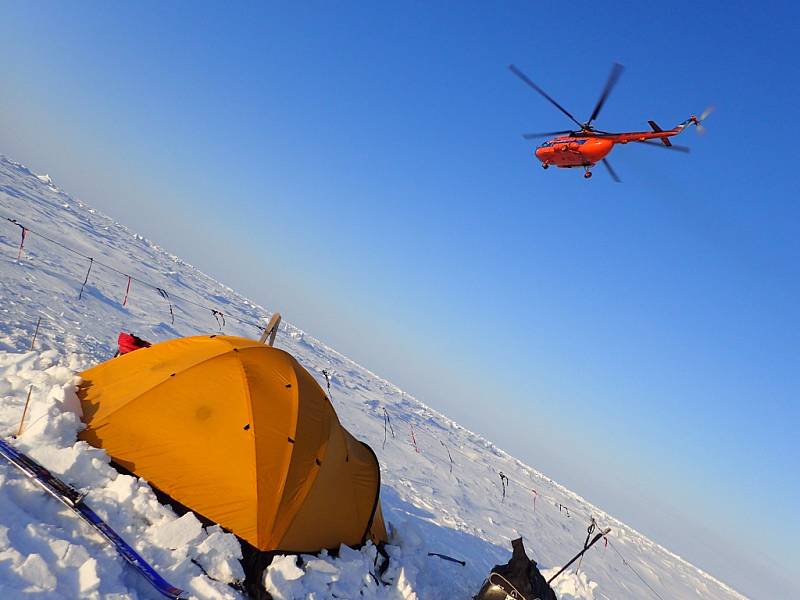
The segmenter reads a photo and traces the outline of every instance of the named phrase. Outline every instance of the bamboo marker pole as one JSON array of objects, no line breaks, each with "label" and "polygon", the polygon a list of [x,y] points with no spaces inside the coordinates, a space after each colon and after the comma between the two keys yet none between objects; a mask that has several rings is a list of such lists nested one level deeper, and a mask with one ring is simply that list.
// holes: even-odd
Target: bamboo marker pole
[{"label": "bamboo marker pole", "polygon": [[41,316],[39,316],[31,343],[30,349],[31,351],[34,349],[34,345],[37,337],[41,321]]},{"label": "bamboo marker pole", "polygon": [[24,421],[27,413],[33,387],[33,385],[31,385],[28,392],[26,401],[21,419],[17,433],[15,437],[19,437],[23,430]]}]

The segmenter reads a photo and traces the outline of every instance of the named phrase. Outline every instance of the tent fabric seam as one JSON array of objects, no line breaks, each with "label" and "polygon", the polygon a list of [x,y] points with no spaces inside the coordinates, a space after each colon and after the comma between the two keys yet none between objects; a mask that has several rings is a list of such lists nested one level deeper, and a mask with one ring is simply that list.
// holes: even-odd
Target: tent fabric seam
[{"label": "tent fabric seam", "polygon": [[[291,442],[288,458],[285,462],[279,487],[277,497],[279,499],[274,513],[271,518],[271,522],[269,530],[273,531],[281,509],[281,500],[285,489],[287,477],[292,465],[292,461],[296,445]],[[293,403],[294,407],[294,420],[292,428],[295,441],[297,437],[297,424],[299,417],[299,387],[296,376],[295,370],[291,368],[291,372],[294,377],[292,388],[294,396],[298,401]],[[254,426],[254,442],[256,461],[255,460],[256,476],[256,496],[258,499],[258,456],[256,436]],[[293,521],[300,508],[301,508],[305,498],[299,504],[297,509],[289,522]],[[252,410],[252,399],[249,395],[250,391],[248,386],[248,391],[249,409]],[[260,528],[257,523],[257,528],[256,539],[259,537]],[[243,350],[255,348],[260,349],[258,345]],[[246,382],[246,377],[242,366],[242,373]],[[290,358],[294,358],[290,354],[286,353]]]},{"label": "tent fabric seam", "polygon": [[[316,484],[322,468],[322,463],[327,457],[334,420],[341,428],[341,424],[332,405],[329,406],[333,414],[333,418],[328,421],[328,426],[325,438],[325,442],[322,446],[323,454],[321,459],[319,456],[319,448],[316,454],[315,460],[316,468],[312,470],[314,479],[304,486],[303,499],[298,503],[295,511],[288,520],[281,537],[282,541],[292,529],[309,495],[314,488]],[[295,382],[294,384],[297,388],[297,394],[299,399],[300,393],[300,385],[295,371]],[[296,415],[295,436],[300,414],[298,402]],[[285,487],[286,482],[284,477],[282,492]],[[298,364],[301,368],[306,369],[301,365],[298,360]],[[312,377],[312,381],[316,382]]]},{"label": "tent fabric seam", "polygon": [[[258,457],[258,447],[256,431],[256,426],[253,411],[252,399],[246,373],[241,358],[237,361],[242,380],[242,384],[247,395],[247,408],[252,432],[251,436],[253,459],[253,480],[255,488],[255,497],[258,502],[259,496]],[[259,540],[261,530],[259,521],[260,511],[256,511],[256,540]]]},{"label": "tent fabric seam", "polygon": [[[294,419],[292,435],[294,440],[297,440],[297,430],[300,413],[299,407],[300,393],[300,387],[295,369],[291,369],[293,394],[298,401],[294,403],[293,412]],[[278,496],[281,501],[285,493],[288,476],[291,469],[293,456],[297,446],[296,443],[292,443],[289,459],[286,464],[284,473],[280,483]],[[300,510],[304,504],[307,496],[306,494],[299,503],[298,501],[293,513],[288,519],[288,523],[281,535],[281,540],[285,537]],[[277,522],[278,513],[277,510],[271,526],[274,534],[275,523]],[[304,368],[290,354],[289,356],[294,359],[301,368]],[[281,503],[279,500],[278,508],[280,509]]]}]

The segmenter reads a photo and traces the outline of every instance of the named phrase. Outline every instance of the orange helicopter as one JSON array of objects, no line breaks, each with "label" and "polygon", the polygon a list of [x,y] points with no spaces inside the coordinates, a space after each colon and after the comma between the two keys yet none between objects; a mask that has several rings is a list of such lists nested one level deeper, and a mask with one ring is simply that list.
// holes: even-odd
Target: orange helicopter
[{"label": "orange helicopter", "polygon": [[541,133],[533,133],[523,134],[523,138],[531,140],[543,137],[558,136],[539,145],[534,154],[541,162],[544,169],[552,165],[562,168],[584,168],[584,178],[590,178],[592,174],[591,170],[598,162],[602,162],[615,182],[621,181],[606,158],[616,144],[639,143],[684,152],[690,152],[688,147],[672,144],[668,138],[679,134],[687,127],[693,124],[702,132],[701,122],[712,112],[713,108],[709,108],[699,117],[693,116],[669,130],[663,130],[653,121],[648,121],[652,131],[611,133],[595,129],[592,125],[620,76],[624,66],[615,63],[598,101],[588,121],[581,123],[569,112],[515,66],[510,64],[509,70],[540,94],[579,126],[579,131],[569,130]]}]

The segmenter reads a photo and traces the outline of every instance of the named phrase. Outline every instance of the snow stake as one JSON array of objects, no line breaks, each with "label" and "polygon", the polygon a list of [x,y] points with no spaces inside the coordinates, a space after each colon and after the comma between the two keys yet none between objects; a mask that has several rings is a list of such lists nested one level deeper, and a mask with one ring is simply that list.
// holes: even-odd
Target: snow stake
[{"label": "snow stake", "polygon": [[171,324],[175,325],[174,324],[175,320],[174,319],[174,313],[172,303],[166,290],[158,287],[156,289],[160,296],[168,302],[169,310],[171,317]]},{"label": "snow stake", "polygon": [[32,391],[33,387],[32,384],[29,388],[24,408],[17,433],[15,437],[17,437],[22,434],[24,422],[27,413]]},{"label": "snow stake", "polygon": [[502,502],[504,502],[506,495],[506,488],[508,484],[508,477],[501,471],[500,470],[499,475],[501,480],[502,490]]},{"label": "snow stake", "polygon": [[411,438],[414,448],[417,453],[421,453],[417,445],[413,427],[413,424],[410,424]]},{"label": "snow stake", "polygon": [[393,439],[396,437],[392,427],[388,412],[384,406],[383,410],[384,414],[384,434],[383,449],[385,449],[387,438],[387,426],[392,435]]},{"label": "snow stake", "polygon": [[42,318],[43,317],[39,316],[37,322],[34,333],[32,339],[30,348],[31,352],[34,349],[34,345],[37,337],[40,325]]},{"label": "snow stake", "polygon": [[20,260],[23,249],[26,236],[28,231],[27,228],[21,225],[14,220],[10,220],[18,225],[21,229],[21,240],[18,251],[18,255],[17,260]]},{"label": "snow stake", "polygon": [[328,393],[329,398],[332,399],[331,385],[330,380],[331,382],[331,374],[325,369],[323,369],[322,372],[323,376],[325,377]]},{"label": "snow stake", "polygon": [[452,474],[453,470],[454,462],[448,448],[444,443],[443,441],[439,440],[441,445],[444,447],[448,455],[450,462],[450,473]]},{"label": "snow stake", "polygon": [[131,281],[132,279],[130,275],[127,275],[127,280],[128,278],[127,285],[125,295],[122,304],[123,307],[127,305],[128,297],[131,285]]},{"label": "snow stake", "polygon": [[90,257],[89,259],[90,263],[86,274],[85,279],[81,286],[78,299],[81,300],[82,298],[82,294],[87,283],[93,265],[94,259]]}]

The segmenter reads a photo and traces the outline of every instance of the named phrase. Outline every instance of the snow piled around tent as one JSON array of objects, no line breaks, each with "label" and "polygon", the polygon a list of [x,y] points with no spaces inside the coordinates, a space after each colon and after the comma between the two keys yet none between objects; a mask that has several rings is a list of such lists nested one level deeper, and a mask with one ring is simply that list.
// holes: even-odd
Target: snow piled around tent
[{"label": "snow piled around tent", "polygon": [[[204,529],[192,512],[178,519],[170,509],[160,504],[150,487],[140,479],[118,473],[110,464],[106,453],[75,439],[81,426],[80,405],[75,394],[75,368],[84,361],[76,355],[60,357],[53,350],[40,353],[30,352],[22,354],[0,352],[0,431],[5,439],[17,431],[29,388],[32,396],[22,433],[15,441],[15,445],[75,488],[87,492],[86,502],[127,540],[135,540],[134,548],[171,581],[200,597],[235,598],[239,596],[224,583],[242,579],[241,552],[237,539],[215,527]],[[113,549],[66,509],[53,514],[59,505],[16,470],[4,463],[0,469],[0,598],[28,597],[47,598],[136,598],[135,589],[147,598],[152,594],[122,562]],[[204,576],[201,567],[216,580]]]},{"label": "snow piled around tent", "polygon": [[[74,353],[62,358],[53,349],[42,353],[0,353],[0,435],[6,439],[16,432],[30,389],[32,402],[15,445],[72,486],[87,493],[86,502],[119,533],[129,540],[136,540],[135,547],[166,579],[200,598],[239,598],[239,594],[226,584],[242,581],[241,550],[236,538],[217,527],[204,528],[191,511],[179,518],[167,507],[160,504],[146,481],[119,473],[110,465],[107,453],[76,439],[82,426],[76,388],[80,380],[74,373],[87,361]],[[132,589],[145,596],[152,594],[133,572],[127,572],[116,553],[79,520],[64,510],[53,520],[54,501],[8,464],[0,464],[0,564],[14,577],[0,577],[0,598],[33,593],[37,598],[133,598]],[[277,600],[338,598],[409,599],[441,597],[442,581],[421,581],[421,566],[413,564],[423,553],[413,550],[406,562],[401,546],[389,545],[390,565],[379,581],[376,574],[377,550],[372,544],[359,551],[343,546],[335,559],[324,552],[317,556],[282,556],[273,561],[264,576],[265,587]],[[405,530],[401,545],[421,548],[423,539],[411,524]]]},{"label": "snow piled around tent", "polygon": [[[461,567],[453,563],[435,578],[426,577],[426,566],[419,561],[429,559],[422,550],[425,541],[411,525],[401,546],[393,545],[386,546],[390,561],[388,570],[382,575],[375,574],[376,548],[370,545],[359,552],[343,546],[335,559],[324,552],[318,556],[284,556],[276,558],[267,570],[265,586],[276,600],[320,600],[328,598],[362,598],[366,600],[424,600],[428,598],[442,598],[467,597],[456,592]],[[554,589],[561,600],[594,600],[593,591],[597,584],[588,580],[584,573],[566,572]],[[554,574],[559,568],[544,572],[547,577]],[[404,555],[403,547],[410,551]]]},{"label": "snow piled around tent", "polygon": [[[76,440],[81,426],[75,388],[77,373],[112,356],[119,330],[131,331],[155,343],[180,336],[217,333],[254,337],[259,333],[250,323],[266,323],[270,312],[58,189],[51,180],[0,156],[0,217],[12,217],[31,229],[19,259],[20,225],[0,218],[0,436],[7,440],[17,432],[29,389],[31,399],[23,433],[13,443],[86,495],[86,502],[170,582],[198,599],[244,598],[226,583],[242,579],[239,541],[217,527],[204,527],[192,513],[178,517],[170,507],[160,504],[147,482],[116,472],[105,453]],[[546,575],[552,574],[582,546],[590,517],[611,528],[612,547],[597,543],[584,557],[580,571],[568,570],[553,583],[560,600],[600,600],[655,597],[649,587],[658,590],[663,598],[741,600],[741,595],[567,489],[285,321],[275,345],[293,354],[324,388],[329,375],[333,403],[344,426],[374,449],[381,464],[383,513],[392,530],[389,570],[380,575],[375,567],[376,548],[341,548],[337,555],[277,557],[264,575],[264,587],[278,600],[367,599],[468,600],[476,593],[489,569],[510,559],[510,540],[522,535],[529,553]],[[138,600],[160,597],[93,530],[4,461],[0,459],[0,598]],[[128,302],[123,305],[126,279],[121,272],[168,290],[170,300],[135,281]],[[96,259],[84,290],[88,261],[36,235],[36,231]],[[433,551],[466,561],[465,566],[427,555]],[[214,306],[227,316],[224,326],[206,307]],[[33,353],[28,351],[38,318],[42,319]],[[503,497],[499,472],[510,478]]]}]

